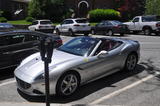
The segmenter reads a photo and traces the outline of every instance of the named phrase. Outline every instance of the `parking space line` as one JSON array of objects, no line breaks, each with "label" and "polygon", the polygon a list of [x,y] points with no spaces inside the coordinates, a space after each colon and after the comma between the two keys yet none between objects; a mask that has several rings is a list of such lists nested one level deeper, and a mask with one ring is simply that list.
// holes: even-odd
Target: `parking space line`
[{"label": "parking space line", "polygon": [[11,81],[10,81],[0,84],[0,87],[3,86],[13,83],[15,83],[17,81],[15,80]]},{"label": "parking space line", "polygon": [[123,92],[136,86],[154,77],[154,75],[150,75],[140,80],[125,87],[116,91],[109,94],[105,96],[94,101],[90,103],[90,105],[94,105],[98,104],[103,101],[115,96]]}]

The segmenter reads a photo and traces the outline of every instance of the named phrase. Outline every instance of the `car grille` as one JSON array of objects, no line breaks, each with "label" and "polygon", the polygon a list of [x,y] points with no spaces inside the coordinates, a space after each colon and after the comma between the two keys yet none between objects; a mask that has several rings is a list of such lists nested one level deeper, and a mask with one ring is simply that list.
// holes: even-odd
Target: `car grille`
[{"label": "car grille", "polygon": [[20,88],[27,89],[31,87],[31,84],[25,82],[17,78],[16,79],[17,83]]}]

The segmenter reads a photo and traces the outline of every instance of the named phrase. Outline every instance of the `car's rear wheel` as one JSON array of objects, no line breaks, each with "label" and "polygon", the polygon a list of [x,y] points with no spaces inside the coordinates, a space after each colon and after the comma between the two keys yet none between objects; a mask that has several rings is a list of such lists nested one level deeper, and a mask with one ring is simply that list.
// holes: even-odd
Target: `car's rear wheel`
[{"label": "car's rear wheel", "polygon": [[143,30],[145,35],[151,35],[151,29],[150,28],[146,28]]},{"label": "car's rear wheel", "polygon": [[77,89],[79,85],[79,78],[77,74],[73,72],[68,72],[64,74],[60,77],[60,78],[57,84],[56,91],[58,95],[63,96],[69,96],[73,94]]},{"label": "car's rear wheel", "polygon": [[120,33],[120,36],[124,36],[124,33]]},{"label": "car's rear wheel", "polygon": [[59,35],[60,35],[60,33],[59,29],[56,29],[56,34]]},{"label": "car's rear wheel", "polygon": [[125,65],[124,70],[129,71],[133,71],[135,68],[137,64],[138,59],[136,54],[134,53],[130,54],[129,54],[125,63]]}]

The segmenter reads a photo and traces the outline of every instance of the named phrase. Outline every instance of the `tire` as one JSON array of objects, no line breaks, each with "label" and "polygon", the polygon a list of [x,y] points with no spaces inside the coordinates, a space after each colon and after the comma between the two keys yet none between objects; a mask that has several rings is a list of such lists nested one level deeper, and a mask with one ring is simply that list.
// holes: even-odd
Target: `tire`
[{"label": "tire", "polygon": [[64,74],[63,74],[58,81],[56,88],[56,94],[60,96],[70,96],[71,95],[76,91],[79,86],[80,80],[79,75],[78,77],[77,73],[73,72],[68,72]]},{"label": "tire", "polygon": [[74,36],[74,34],[72,30],[73,29],[69,29],[68,33],[69,33],[70,36]]},{"label": "tire", "polygon": [[151,35],[151,29],[150,28],[146,28],[143,30],[145,35]]},{"label": "tire", "polygon": [[59,29],[56,29],[56,34],[59,35],[60,35],[60,33]]},{"label": "tire", "polygon": [[124,36],[124,33],[120,33],[120,36]]},{"label": "tire", "polygon": [[91,32],[92,35],[95,35],[96,34],[94,29],[92,29]]},{"label": "tire", "polygon": [[109,36],[113,36],[114,35],[112,30],[108,30],[107,35]]},{"label": "tire", "polygon": [[88,36],[90,34],[88,33],[84,33],[84,36]]},{"label": "tire", "polygon": [[124,68],[125,71],[133,71],[135,68],[137,64],[138,59],[136,54],[132,53],[133,54],[129,54],[126,60]]}]

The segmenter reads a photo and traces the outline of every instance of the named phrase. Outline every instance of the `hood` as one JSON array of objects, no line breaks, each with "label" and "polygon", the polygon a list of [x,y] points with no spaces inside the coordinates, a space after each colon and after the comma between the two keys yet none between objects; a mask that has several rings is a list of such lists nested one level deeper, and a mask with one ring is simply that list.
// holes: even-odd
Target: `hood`
[{"label": "hood", "polygon": [[124,22],[123,24],[127,25],[131,23],[132,22]]},{"label": "hood", "polygon": [[[27,61],[25,60],[30,59],[29,61],[28,61],[24,63],[22,61],[22,65],[21,65],[16,69],[19,71],[21,71],[21,73],[26,74],[28,76],[33,77],[39,75],[44,72],[44,63],[41,59],[39,52],[35,57],[31,56],[34,58],[31,59],[30,58],[32,57],[29,57],[27,58],[23,61]],[[81,57],[79,56],[78,56],[64,52],[58,50],[54,50],[52,58],[52,61],[49,65],[50,68],[52,66],[53,67],[58,65],[61,64],[65,63],[67,60],[67,62],[75,59]]]}]

